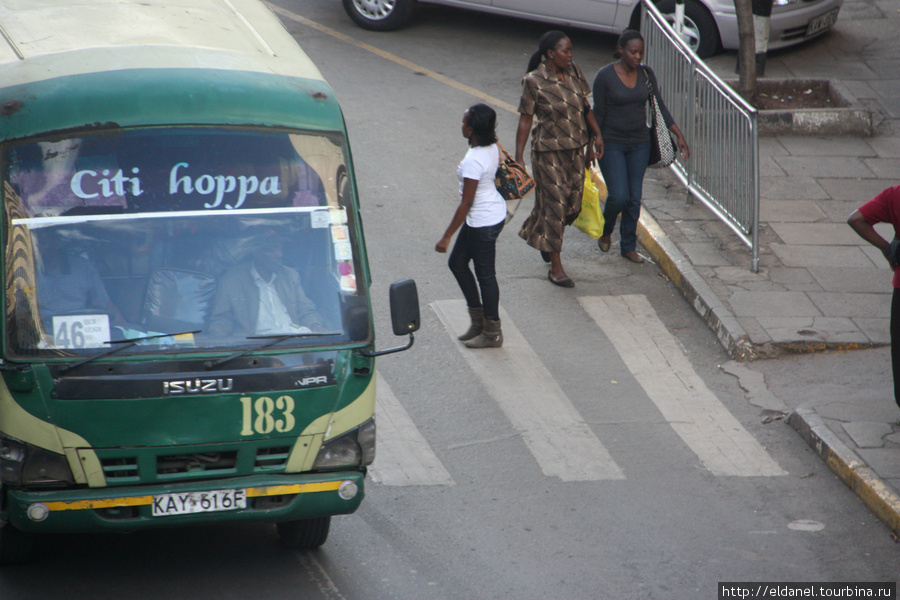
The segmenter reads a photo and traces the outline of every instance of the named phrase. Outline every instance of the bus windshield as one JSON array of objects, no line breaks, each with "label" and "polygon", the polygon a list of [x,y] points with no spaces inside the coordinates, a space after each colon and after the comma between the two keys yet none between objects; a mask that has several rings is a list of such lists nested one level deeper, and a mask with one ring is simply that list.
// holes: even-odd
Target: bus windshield
[{"label": "bus windshield", "polygon": [[328,345],[369,340],[371,333],[364,286],[356,283],[363,268],[355,228],[344,138],[338,134],[246,129],[160,127],[103,132],[62,139],[32,140],[3,147],[6,343],[9,357],[33,358],[95,355],[115,345],[116,341],[142,339],[118,354],[240,349],[260,345],[260,338],[285,337],[278,347]]}]

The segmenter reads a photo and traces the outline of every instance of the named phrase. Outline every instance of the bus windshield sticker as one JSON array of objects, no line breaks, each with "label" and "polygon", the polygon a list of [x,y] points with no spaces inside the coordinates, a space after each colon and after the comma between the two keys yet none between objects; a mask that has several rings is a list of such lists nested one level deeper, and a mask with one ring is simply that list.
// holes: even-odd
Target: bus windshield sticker
[{"label": "bus windshield sticker", "polygon": [[52,317],[53,334],[54,347],[68,349],[99,348],[105,347],[107,342],[110,338],[110,330],[108,315],[69,315]]},{"label": "bus windshield sticker", "polygon": [[331,219],[331,223],[335,225],[342,225],[347,223],[348,221],[346,209],[342,208],[331,208],[330,211]]},{"label": "bus windshield sticker", "polygon": [[347,242],[339,242],[334,244],[335,258],[340,261],[348,261],[352,259],[352,252],[351,245]]},{"label": "bus windshield sticker", "polygon": [[315,229],[321,229],[330,226],[331,222],[331,218],[328,211],[322,210],[315,210],[310,213],[310,217],[311,227]]},{"label": "bus windshield sticker", "polygon": [[335,243],[340,242],[347,242],[349,239],[349,230],[347,226],[332,226],[331,231],[332,235],[332,239]]},{"label": "bus windshield sticker", "polygon": [[340,285],[343,292],[348,292],[352,293],[357,291],[356,281],[355,276],[351,275],[346,275],[341,277]]}]

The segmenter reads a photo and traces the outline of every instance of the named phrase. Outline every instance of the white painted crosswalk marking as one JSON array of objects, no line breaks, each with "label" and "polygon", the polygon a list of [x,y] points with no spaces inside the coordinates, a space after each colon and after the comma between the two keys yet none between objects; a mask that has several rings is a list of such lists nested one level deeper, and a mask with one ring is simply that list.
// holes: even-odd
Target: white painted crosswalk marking
[{"label": "white painted crosswalk marking", "polygon": [[454,481],[434,453],[390,388],[381,375],[377,372],[376,389],[376,459],[369,472],[375,482],[390,486],[452,485]]},{"label": "white painted crosswalk marking", "polygon": [[[564,481],[590,481],[610,479],[624,479],[623,473],[555,381],[546,367],[528,344],[509,317],[501,308],[504,339],[503,347],[499,349],[471,350],[458,343],[462,355],[520,434],[545,475],[557,477]],[[468,315],[464,300],[445,300],[432,303],[432,307],[454,339],[468,327]]]},{"label": "white painted crosswalk marking", "polygon": [[580,297],[579,301],[609,339],[629,369],[665,418],[680,437],[697,455],[706,468],[716,475],[735,476],[777,476],[786,474],[708,388],[695,371],[674,337],[666,328],[644,296],[630,295],[615,297]]}]

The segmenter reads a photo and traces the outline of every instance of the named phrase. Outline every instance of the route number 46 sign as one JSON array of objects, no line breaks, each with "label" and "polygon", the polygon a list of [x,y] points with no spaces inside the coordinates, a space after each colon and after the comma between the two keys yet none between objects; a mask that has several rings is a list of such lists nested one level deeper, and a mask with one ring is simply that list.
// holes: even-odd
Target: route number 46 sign
[{"label": "route number 46 sign", "polygon": [[54,343],[56,347],[67,349],[102,348],[108,346],[107,342],[111,339],[108,314],[99,315],[77,315],[53,316]]}]

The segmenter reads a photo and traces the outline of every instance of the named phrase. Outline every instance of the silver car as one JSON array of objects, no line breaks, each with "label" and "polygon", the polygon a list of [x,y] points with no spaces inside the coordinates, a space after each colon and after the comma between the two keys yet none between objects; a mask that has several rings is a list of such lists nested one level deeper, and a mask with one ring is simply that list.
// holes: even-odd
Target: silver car
[{"label": "silver car", "polygon": [[[384,31],[399,28],[409,21],[418,2],[459,7],[483,12],[544,22],[560,26],[569,26],[617,34],[627,27],[638,28],[640,15],[640,0],[342,0],[344,8],[352,20],[365,29]],[[834,26],[843,0],[775,0],[770,23],[769,49],[777,49],[801,42],[824,33]],[[702,58],[710,57],[722,49],[735,50],[739,47],[737,20],[733,0],[685,0],[685,34],[693,50]],[[673,17],[675,10],[675,0],[661,0],[656,3],[662,12]]]}]

